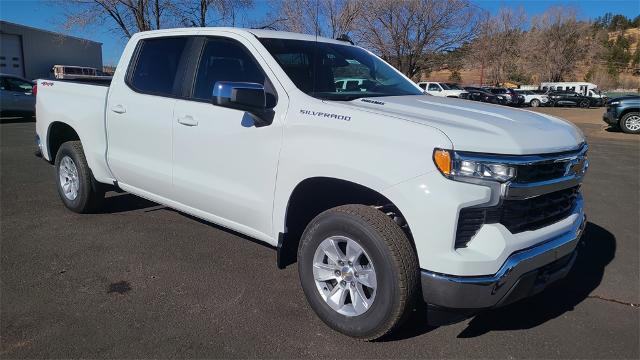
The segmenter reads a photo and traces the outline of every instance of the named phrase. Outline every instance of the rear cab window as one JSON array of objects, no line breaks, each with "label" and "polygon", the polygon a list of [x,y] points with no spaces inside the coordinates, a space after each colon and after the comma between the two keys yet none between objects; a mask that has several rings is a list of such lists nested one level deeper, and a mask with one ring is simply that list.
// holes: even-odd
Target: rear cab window
[{"label": "rear cab window", "polygon": [[127,84],[136,91],[147,94],[172,97],[177,97],[180,93],[180,84],[176,84],[176,81],[183,54],[187,46],[190,37],[161,37],[140,40],[136,50],[135,60],[130,66],[127,78]]}]

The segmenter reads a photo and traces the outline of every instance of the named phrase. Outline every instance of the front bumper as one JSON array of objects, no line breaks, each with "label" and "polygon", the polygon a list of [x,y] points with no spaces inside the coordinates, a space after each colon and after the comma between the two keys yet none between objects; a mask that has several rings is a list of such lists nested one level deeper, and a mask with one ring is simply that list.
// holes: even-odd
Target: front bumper
[{"label": "front bumper", "polygon": [[502,306],[535,294],[541,291],[548,285],[566,276],[573,264],[577,253],[576,248],[584,229],[587,218],[583,215],[568,231],[535,246],[511,254],[498,271],[494,275],[482,276],[454,276],[422,270],[421,275],[422,290],[424,299],[427,303],[447,308],[462,309],[481,309]]},{"label": "front bumper", "polygon": [[603,114],[603,121],[608,124],[611,125],[617,125],[618,121],[617,113],[616,112],[614,108],[612,108],[608,107],[606,111]]}]

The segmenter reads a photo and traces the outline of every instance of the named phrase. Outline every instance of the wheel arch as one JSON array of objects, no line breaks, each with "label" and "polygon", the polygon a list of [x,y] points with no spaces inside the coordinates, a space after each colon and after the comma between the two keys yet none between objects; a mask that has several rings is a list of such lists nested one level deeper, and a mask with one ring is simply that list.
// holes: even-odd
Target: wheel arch
[{"label": "wheel arch", "polygon": [[55,162],[55,157],[59,148],[64,142],[77,140],[82,142],[78,133],[72,126],[66,123],[58,121],[55,121],[49,124],[47,132],[47,150],[49,157],[49,162],[51,163]]},{"label": "wheel arch", "polygon": [[629,113],[636,112],[636,113],[640,113],[640,108],[639,108],[630,107],[625,109],[620,113],[618,121],[621,121],[623,117]]},{"label": "wheel arch", "polygon": [[280,269],[297,262],[297,250],[301,236],[309,222],[320,213],[333,207],[350,204],[360,204],[372,206],[384,212],[400,225],[409,239],[411,246],[415,250],[415,246],[409,226],[401,212],[393,202],[381,193],[367,186],[343,179],[331,177],[318,176],[304,179],[298,183],[290,194],[287,204],[284,219],[284,232],[280,232],[278,238],[278,257],[277,264]]}]

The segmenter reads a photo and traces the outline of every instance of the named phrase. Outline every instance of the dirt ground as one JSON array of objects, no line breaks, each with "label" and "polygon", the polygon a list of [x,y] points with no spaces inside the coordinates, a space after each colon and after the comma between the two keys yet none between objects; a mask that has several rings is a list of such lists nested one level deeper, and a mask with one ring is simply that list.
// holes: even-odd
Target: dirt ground
[{"label": "dirt ground", "polygon": [[564,108],[552,108],[540,107],[538,108],[528,108],[531,110],[559,117],[572,122],[578,126],[584,133],[587,138],[595,138],[613,140],[629,141],[640,142],[640,136],[638,135],[624,133],[617,129],[610,128],[602,119],[602,115],[607,109],[603,107],[599,108],[591,108],[587,109],[566,107]]}]

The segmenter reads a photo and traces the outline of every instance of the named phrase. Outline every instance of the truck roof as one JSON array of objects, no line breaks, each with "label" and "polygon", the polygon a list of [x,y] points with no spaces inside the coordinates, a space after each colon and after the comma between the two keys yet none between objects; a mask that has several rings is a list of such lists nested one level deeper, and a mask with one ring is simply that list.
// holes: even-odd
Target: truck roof
[{"label": "truck roof", "polygon": [[136,34],[141,37],[151,36],[157,34],[163,34],[170,35],[174,33],[191,33],[195,34],[202,31],[211,30],[230,32],[238,34],[251,35],[260,38],[273,38],[297,40],[314,41],[339,44],[344,45],[351,45],[348,42],[314,35],[274,30],[256,29],[225,27],[193,27],[189,28],[177,28],[165,29],[141,32]]}]

